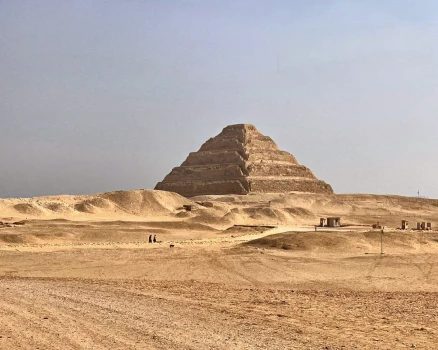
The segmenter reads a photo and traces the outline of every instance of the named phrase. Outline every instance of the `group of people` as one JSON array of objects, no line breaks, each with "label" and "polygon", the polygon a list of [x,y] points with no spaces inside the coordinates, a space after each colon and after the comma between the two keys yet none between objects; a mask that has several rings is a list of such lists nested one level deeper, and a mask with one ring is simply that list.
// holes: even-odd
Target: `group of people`
[{"label": "group of people", "polygon": [[157,242],[156,235],[149,235],[149,243],[155,243]]}]

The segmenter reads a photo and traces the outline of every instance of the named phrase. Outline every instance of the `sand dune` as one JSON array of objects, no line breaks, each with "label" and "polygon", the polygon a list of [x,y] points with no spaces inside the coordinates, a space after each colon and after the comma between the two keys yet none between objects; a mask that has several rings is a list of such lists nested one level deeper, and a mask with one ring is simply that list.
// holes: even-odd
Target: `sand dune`
[{"label": "sand dune", "polygon": [[364,224],[369,225],[379,222],[384,226],[399,227],[402,219],[410,220],[412,226],[417,221],[430,221],[436,226],[438,222],[438,200],[408,197],[383,195],[366,195],[362,194],[332,195],[308,194],[290,193],[292,194],[255,194],[244,196],[233,195],[215,196],[198,196],[190,199],[199,202],[205,201],[212,202],[216,206],[220,205],[224,208],[228,208],[228,213],[224,217],[228,222],[243,223],[261,223],[282,225],[286,224],[307,225],[317,224],[320,217],[341,216],[344,224]]},{"label": "sand dune", "polygon": [[[118,191],[86,196],[56,196],[29,198],[0,199],[0,220],[8,222],[24,219],[40,219],[44,220],[57,219],[79,220],[170,221],[183,221],[202,224],[223,230],[235,224],[270,225],[284,226],[289,225],[307,225],[312,226],[318,223],[320,217],[340,216],[344,225],[371,225],[377,222],[389,227],[399,227],[403,218],[409,220],[412,228],[417,222],[429,221],[436,227],[438,223],[438,200],[393,196],[371,195],[330,195],[289,193],[291,194],[256,194],[243,196],[235,195],[211,196],[201,196],[188,199],[174,193],[154,190],[134,190],[130,191]],[[186,211],[182,205],[192,205],[192,211]]]},{"label": "sand dune", "polygon": [[[342,232],[336,231],[320,231],[316,232],[292,232],[276,234],[252,240],[244,244],[246,246],[260,247],[270,249],[281,249],[290,251],[313,252],[319,252],[339,254],[352,253],[356,254],[374,252],[379,252],[381,233],[378,231],[367,231],[363,232],[353,231]],[[384,233],[382,239],[384,250],[393,253],[403,253],[419,251],[424,252],[428,251],[433,252],[438,251],[438,232],[433,232],[427,233],[391,231]]]},{"label": "sand dune", "polygon": [[91,195],[76,196],[70,195],[37,197],[33,198],[20,198],[0,199],[0,213],[1,217],[48,219],[50,218],[85,219],[93,217],[100,217],[106,219],[113,219],[136,216],[140,217],[151,218],[165,216],[176,213],[186,204],[194,204],[193,202],[177,194],[169,192],[148,190],[132,190],[130,191],[117,191]]}]

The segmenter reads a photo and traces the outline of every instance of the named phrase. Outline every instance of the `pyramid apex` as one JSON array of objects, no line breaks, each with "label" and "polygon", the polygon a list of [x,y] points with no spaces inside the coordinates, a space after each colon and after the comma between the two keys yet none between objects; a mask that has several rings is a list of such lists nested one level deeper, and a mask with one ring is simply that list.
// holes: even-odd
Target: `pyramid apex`
[{"label": "pyramid apex", "polygon": [[257,130],[255,126],[252,124],[243,123],[241,124],[233,124],[226,126],[223,130],[223,131],[230,130]]}]

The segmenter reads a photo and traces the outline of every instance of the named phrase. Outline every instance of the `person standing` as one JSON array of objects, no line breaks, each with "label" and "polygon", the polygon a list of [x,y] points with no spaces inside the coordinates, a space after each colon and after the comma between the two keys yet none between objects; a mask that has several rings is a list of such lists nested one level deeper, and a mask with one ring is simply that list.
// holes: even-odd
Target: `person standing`
[{"label": "person standing", "polygon": [[152,243],[152,235],[149,235],[149,243]]},{"label": "person standing", "polygon": [[153,239],[153,243],[156,243],[157,242],[156,237],[156,235],[154,235]]}]

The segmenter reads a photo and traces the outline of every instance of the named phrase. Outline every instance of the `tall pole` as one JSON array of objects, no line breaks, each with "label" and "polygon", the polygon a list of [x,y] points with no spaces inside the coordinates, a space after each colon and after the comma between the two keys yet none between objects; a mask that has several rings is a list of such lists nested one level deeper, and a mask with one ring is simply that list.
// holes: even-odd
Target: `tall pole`
[{"label": "tall pole", "polygon": [[383,254],[383,234],[384,230],[382,228],[381,233],[381,254]]}]

